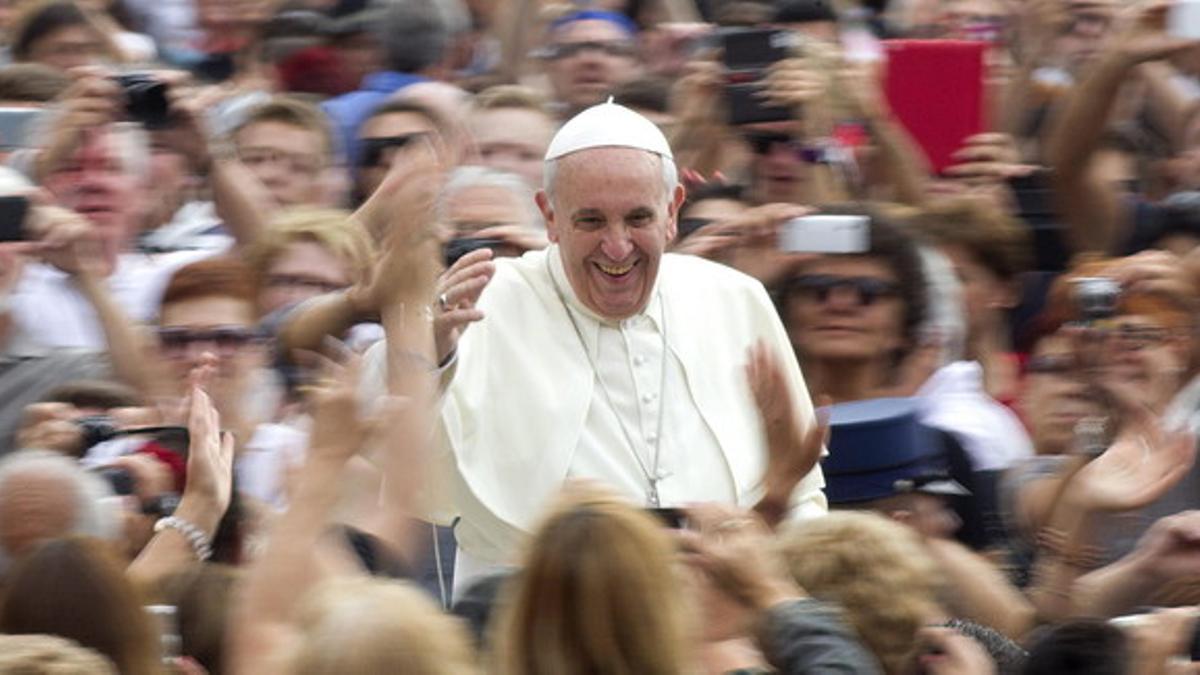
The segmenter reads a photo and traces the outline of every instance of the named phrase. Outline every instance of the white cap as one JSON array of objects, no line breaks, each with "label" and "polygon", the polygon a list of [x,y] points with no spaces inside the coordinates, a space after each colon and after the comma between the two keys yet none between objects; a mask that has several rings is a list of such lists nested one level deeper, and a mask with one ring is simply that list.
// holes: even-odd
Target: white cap
[{"label": "white cap", "polygon": [[624,106],[614,103],[611,97],[607,102],[593,106],[579,113],[564,124],[552,139],[544,159],[550,161],[581,150],[602,147],[623,147],[643,150],[674,159],[667,139],[656,125],[644,116]]}]

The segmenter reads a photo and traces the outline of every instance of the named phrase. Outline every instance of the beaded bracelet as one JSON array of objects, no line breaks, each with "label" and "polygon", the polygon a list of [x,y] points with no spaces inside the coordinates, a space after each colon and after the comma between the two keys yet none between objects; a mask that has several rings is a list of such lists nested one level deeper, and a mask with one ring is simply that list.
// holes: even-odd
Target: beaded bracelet
[{"label": "beaded bracelet", "polygon": [[196,525],[182,518],[175,516],[171,516],[160,519],[155,523],[154,532],[158,533],[167,528],[174,529],[187,539],[199,560],[203,562],[209,559],[212,555],[211,543],[208,536]]}]

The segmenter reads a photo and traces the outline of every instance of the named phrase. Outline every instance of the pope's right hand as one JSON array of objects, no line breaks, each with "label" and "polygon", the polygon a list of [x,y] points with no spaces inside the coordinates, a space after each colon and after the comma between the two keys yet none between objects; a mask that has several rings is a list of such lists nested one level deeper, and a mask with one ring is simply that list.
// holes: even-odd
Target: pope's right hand
[{"label": "pope's right hand", "polygon": [[437,293],[434,305],[434,333],[439,365],[444,362],[457,347],[458,340],[469,325],[482,319],[485,314],[475,306],[484,289],[494,276],[496,264],[492,261],[493,253],[490,249],[480,249],[466,254],[440,276],[436,287]]}]

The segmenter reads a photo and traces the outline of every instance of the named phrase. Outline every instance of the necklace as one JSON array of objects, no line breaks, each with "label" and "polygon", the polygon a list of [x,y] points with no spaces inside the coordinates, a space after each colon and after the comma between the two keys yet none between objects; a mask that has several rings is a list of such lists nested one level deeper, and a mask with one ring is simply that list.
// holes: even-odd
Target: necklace
[{"label": "necklace", "polygon": [[549,251],[546,257],[547,272],[555,289],[557,296],[569,319],[590,367],[628,445],[630,451],[647,483],[647,501],[650,507],[658,509],[661,505],[659,490],[659,484],[668,474],[659,471],[659,465],[663,422],[666,404],[665,391],[667,362],[669,357],[666,340],[666,316],[665,299],[659,294],[662,323],[660,334],[662,357],[660,373],[659,408],[655,435],[652,443],[646,442],[647,450],[651,452],[651,465],[647,467],[638,446],[616,407],[612,396],[594,360],[575,315],[550,267],[550,257],[555,251]]}]

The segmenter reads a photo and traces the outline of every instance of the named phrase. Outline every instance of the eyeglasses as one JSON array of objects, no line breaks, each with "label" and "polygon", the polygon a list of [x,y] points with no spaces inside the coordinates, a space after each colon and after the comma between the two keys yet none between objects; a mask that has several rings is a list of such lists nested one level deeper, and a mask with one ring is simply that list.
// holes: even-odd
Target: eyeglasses
[{"label": "eyeglasses", "polygon": [[899,290],[897,283],[870,277],[849,277],[829,275],[802,275],[793,279],[788,285],[788,290],[823,304],[828,302],[834,291],[851,290],[855,293],[856,304],[863,307],[872,305],[880,299],[897,296]]},{"label": "eyeglasses", "polygon": [[610,40],[608,41],[584,41],[552,44],[544,47],[536,52],[537,56],[549,60],[558,60],[573,57],[585,51],[598,51],[612,57],[632,57],[635,53],[635,46],[633,42],[625,40]]},{"label": "eyeglasses", "polygon": [[238,327],[222,327],[204,330],[194,330],[183,328],[160,328],[157,333],[164,352],[175,357],[185,352],[193,345],[198,344],[208,344],[214,346],[219,354],[229,356],[248,345],[262,341],[266,338],[262,333],[256,330]]},{"label": "eyeglasses", "polygon": [[295,173],[311,175],[317,173],[323,165],[320,159],[312,155],[291,152],[274,148],[260,147],[243,148],[238,151],[238,159],[248,167],[254,167],[270,164],[284,163]]},{"label": "eyeglasses", "polygon": [[379,166],[384,163],[384,159],[388,151],[404,147],[415,140],[427,136],[426,132],[413,133],[394,136],[363,139],[361,143],[361,151],[358,164],[362,168],[370,168]]},{"label": "eyeglasses", "polygon": [[1108,333],[1108,337],[1112,338],[1117,347],[1131,351],[1137,351],[1158,346],[1166,342],[1169,336],[1169,331],[1161,327],[1124,325],[1114,328]]},{"label": "eyeglasses", "polygon": [[265,279],[265,285],[272,288],[298,288],[315,290],[321,293],[330,293],[347,288],[347,284],[336,283],[313,277],[301,275],[277,274],[268,274]]}]

